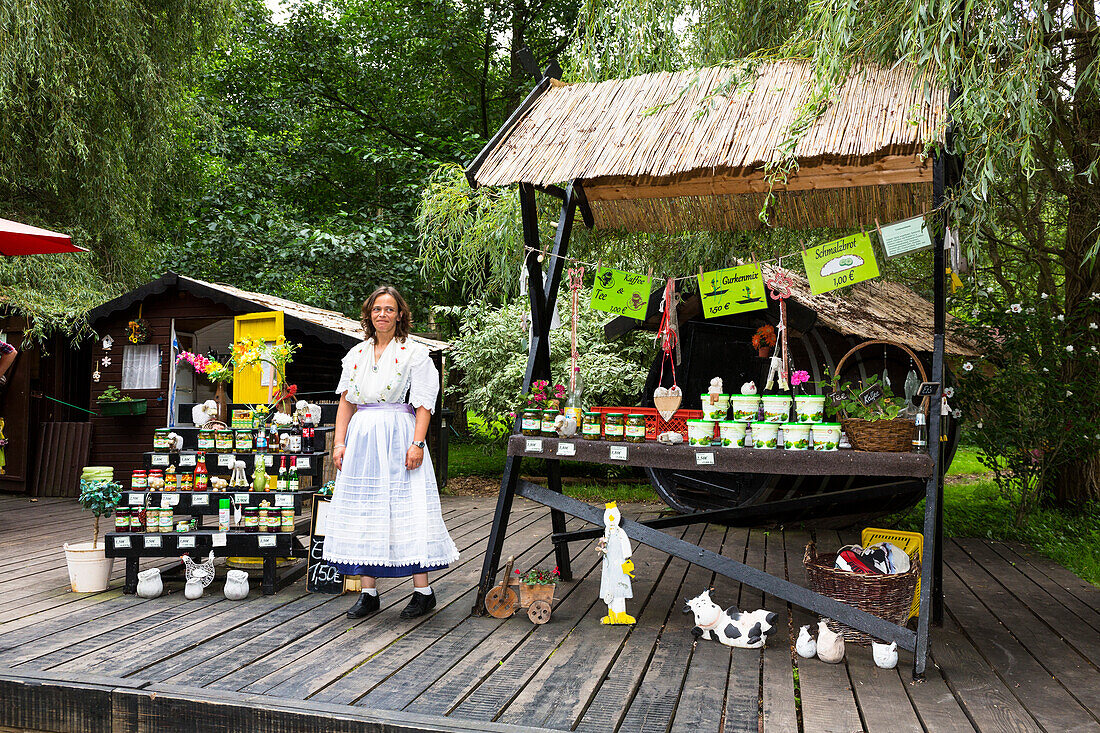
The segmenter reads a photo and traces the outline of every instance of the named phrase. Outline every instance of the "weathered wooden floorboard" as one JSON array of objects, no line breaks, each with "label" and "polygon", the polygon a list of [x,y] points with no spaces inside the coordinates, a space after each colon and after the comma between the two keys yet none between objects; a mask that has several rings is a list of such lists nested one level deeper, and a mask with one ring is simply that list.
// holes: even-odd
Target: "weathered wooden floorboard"
[{"label": "weathered wooden floorboard", "polygon": [[1091,584],[1066,568],[1026,546],[1017,542],[1007,542],[1002,544],[1030,566],[1027,573],[1037,572],[1049,578],[1062,588],[1094,611],[1100,613],[1100,587]]},{"label": "weathered wooden floorboard", "polygon": [[[412,631],[426,619],[407,621],[393,618],[394,609],[405,604],[407,596],[398,594],[411,592],[411,578],[379,582],[382,604],[380,612],[357,622],[339,617],[305,635],[288,647],[250,664],[246,675],[237,674],[219,681],[214,686],[233,685],[245,691],[302,699],[339,677],[343,672],[382,649],[396,638]],[[466,540],[472,544],[462,551],[461,560],[446,571],[435,575],[430,581],[440,603],[445,605],[469,589],[478,575],[491,520]],[[506,546],[526,548],[546,536],[549,525],[548,513],[534,512],[526,517],[513,523],[515,530],[506,541]]]},{"label": "weathered wooden floorboard", "polygon": [[[1063,731],[1100,729],[1100,724],[1082,705],[1073,693],[1087,695],[1098,679],[1096,671],[1058,639],[1044,626],[1005,592],[994,588],[975,572],[973,566],[955,556],[960,550],[947,546],[945,556],[950,558],[950,571],[944,572],[944,591],[950,599],[950,612],[982,656],[1036,721],[1046,729]],[[979,600],[977,592],[997,600],[996,612]],[[1054,677],[1036,657],[1058,670]]]},{"label": "weathered wooden floorboard", "polygon": [[[638,618],[638,623],[628,637],[622,650],[585,711],[576,730],[580,733],[599,733],[615,730],[624,716],[649,666],[649,662],[672,615],[679,614],[683,605],[682,584],[690,565],[679,558],[666,557],[658,583]],[[690,527],[681,537],[687,541],[698,542],[704,526]]]},{"label": "weathered wooden floorboard", "polygon": [[[896,671],[903,682],[913,708],[926,731],[937,733],[971,733],[976,730],[943,678],[938,665],[933,657],[929,661],[924,680],[919,682],[912,681],[911,669],[903,669],[901,660]],[[938,633],[940,629],[934,629],[933,634]]]},{"label": "weathered wooden floorboard", "polygon": [[[667,730],[673,720],[696,643],[690,631],[694,626],[693,615],[672,612],[669,616],[649,665],[625,714],[620,729],[625,732]],[[681,587],[681,595],[686,598],[693,597],[713,585],[714,572],[697,565],[690,565]],[[699,545],[717,552],[724,537],[724,527],[707,525]],[[712,641],[700,641],[699,643],[715,643]]]},{"label": "weathered wooden floorboard", "polygon": [[[763,593],[761,606],[778,613],[778,627],[762,654],[762,725],[764,733],[795,733],[798,729],[793,672],[793,643],[791,632],[793,622],[788,603]],[[766,533],[765,571],[778,577],[787,578],[784,535],[782,530],[774,530]],[[741,596],[755,599],[754,589],[744,588]]]},{"label": "weathered wooden floorboard", "polygon": [[[863,728],[858,709],[845,663],[827,664],[817,658],[805,659],[799,657],[795,660],[799,674],[799,685],[804,727],[808,731],[818,731],[822,733],[849,733]],[[806,587],[810,586],[802,563],[805,545],[810,537],[804,533],[788,533],[785,538],[787,568],[791,581]],[[813,631],[817,629],[817,618],[796,606],[793,610],[795,631],[804,624],[810,624]],[[822,552],[834,548],[828,546],[836,541],[834,536],[819,546]]]},{"label": "weathered wooden floorboard", "polygon": [[[572,729],[612,665],[622,646],[633,630],[633,625],[602,625],[599,620],[608,613],[606,604],[600,599],[590,609],[552,655],[528,681],[499,717],[501,723],[526,724],[558,729]],[[632,550],[636,576],[632,586],[633,598],[626,602],[630,615],[642,614],[667,562],[667,554],[640,544]],[[596,563],[596,569],[585,581],[598,593],[601,574],[600,557],[593,551],[590,555]]]}]

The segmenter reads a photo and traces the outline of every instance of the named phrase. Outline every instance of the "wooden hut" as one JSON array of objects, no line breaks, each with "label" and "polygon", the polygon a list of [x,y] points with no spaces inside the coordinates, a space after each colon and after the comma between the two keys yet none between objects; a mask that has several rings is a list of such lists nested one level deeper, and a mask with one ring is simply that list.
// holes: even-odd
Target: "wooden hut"
[{"label": "wooden hut", "polygon": [[[299,397],[320,403],[334,401],[342,356],[363,338],[360,323],[342,314],[226,285],[211,283],[169,272],[90,311],[89,322],[101,338],[91,347],[92,368],[98,372],[98,381],[92,380],[88,398],[89,409],[100,414],[97,398],[110,386],[118,387],[124,394],[147,401],[145,414],[121,416],[92,415],[93,434],[90,463],[113,466],[118,477],[142,467],[142,454],[149,449],[155,428],[189,424],[189,411],[181,407],[213,398],[215,389],[204,379],[196,379],[190,366],[175,367],[176,351],[228,355],[234,336],[235,319],[262,313],[281,313],[285,338],[302,346],[287,369],[287,382],[297,385]],[[442,469],[439,451],[442,416],[437,408],[428,436],[438,470]],[[129,342],[128,325],[139,318],[146,323],[148,335],[140,345]],[[413,335],[414,339],[428,346],[442,375],[443,342]],[[172,346],[173,333],[179,349]]]}]

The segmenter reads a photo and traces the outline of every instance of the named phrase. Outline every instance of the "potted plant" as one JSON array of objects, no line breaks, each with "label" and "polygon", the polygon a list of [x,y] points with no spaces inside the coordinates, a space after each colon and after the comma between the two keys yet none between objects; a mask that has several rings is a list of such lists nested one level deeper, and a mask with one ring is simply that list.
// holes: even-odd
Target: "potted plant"
[{"label": "potted plant", "polygon": [[101,415],[106,416],[141,415],[146,413],[147,407],[147,400],[143,398],[138,399],[122,394],[116,386],[110,386],[96,399]]},{"label": "potted plant", "polygon": [[182,361],[190,364],[196,373],[207,378],[216,385],[215,398],[217,409],[216,420],[223,423],[228,423],[226,384],[233,380],[233,364],[232,359],[222,363],[203,355],[185,351],[178,354],[176,362],[178,366]]},{"label": "potted plant", "polygon": [[821,423],[824,419],[824,407],[825,397],[812,393],[804,393],[804,385],[809,383],[809,373],[805,370],[798,370],[791,373],[790,382],[792,388],[798,390],[794,395],[796,422],[805,423]]},{"label": "potted plant", "polygon": [[84,509],[90,510],[94,516],[93,535],[93,543],[65,543],[64,547],[71,585],[74,592],[98,592],[106,589],[113,565],[113,558],[106,558],[103,546],[98,544],[100,517],[111,517],[122,496],[122,488],[120,484],[106,481],[88,481],[81,479],[79,502]]},{"label": "potted plant", "polygon": [[296,385],[288,384],[286,374],[287,365],[292,361],[294,354],[301,345],[286,341],[270,344],[261,339],[243,338],[234,345],[232,360],[237,369],[248,367],[260,368],[264,364],[268,364],[273,370],[273,380],[269,387],[269,403],[276,405],[279,411],[289,414],[293,411],[293,402],[297,389]]},{"label": "potted plant", "polygon": [[566,397],[566,390],[563,384],[556,384],[551,387],[548,380],[534,380],[529,392],[520,396],[522,407],[529,409],[552,410],[560,410],[561,401]]},{"label": "potted plant", "polygon": [[858,450],[881,452],[887,451],[902,452],[909,451],[915,430],[914,422],[901,416],[906,404],[905,398],[895,398],[888,383],[883,383],[879,375],[873,375],[856,383],[842,382],[835,376],[829,381],[834,394],[839,393],[844,396],[833,404],[833,409],[853,447]]},{"label": "potted plant", "polygon": [[776,345],[777,337],[776,329],[770,325],[766,324],[758,329],[751,340],[753,347],[757,349],[758,356],[762,358],[768,357],[772,348]]}]

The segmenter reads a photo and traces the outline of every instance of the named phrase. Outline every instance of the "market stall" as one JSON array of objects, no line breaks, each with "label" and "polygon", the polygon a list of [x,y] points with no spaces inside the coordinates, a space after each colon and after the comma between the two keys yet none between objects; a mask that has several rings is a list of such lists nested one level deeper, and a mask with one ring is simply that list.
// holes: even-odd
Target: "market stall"
[{"label": "market stall", "polygon": [[[472,186],[518,184],[533,331],[523,389],[551,377],[548,340],[552,313],[563,278],[590,264],[570,260],[569,239],[578,212],[586,226],[632,232],[751,229],[760,227],[759,211],[770,196],[769,224],[788,227],[871,227],[882,221],[899,253],[932,247],[933,327],[925,349],[933,355],[930,374],[906,380],[906,401],[923,401],[914,420],[890,413],[922,448],[915,456],[908,442],[875,455],[839,450],[830,425],[815,416],[811,430],[777,451],[778,425],[792,420],[791,399],[769,412],[766,396],[798,384],[786,349],[787,307],[791,282],[783,267],[783,257],[803,259],[815,294],[877,278],[873,245],[866,231],[820,247],[779,257],[775,273],[766,280],[760,262],[745,266],[749,271],[698,273],[698,291],[717,308],[766,308],[765,285],[781,311],[779,333],[762,332],[769,355],[764,398],[758,398],[756,384],[700,396],[705,414],[676,416],[682,399],[673,368],[659,378],[653,398],[666,423],[651,430],[671,445],[646,443],[646,415],[608,415],[574,420],[582,434],[566,439],[516,434],[511,440],[474,613],[483,613],[483,601],[494,583],[514,495],[518,494],[550,507],[562,577],[570,577],[565,514],[603,524],[602,510],[562,495],[558,462],[564,458],[634,466],[793,474],[841,472],[924,481],[926,505],[919,619],[916,631],[661,532],[657,523],[621,522],[627,536],[914,652],[914,674],[923,675],[927,659],[929,625],[940,612],[939,563],[941,456],[941,422],[939,403],[944,372],[945,307],[943,246],[945,190],[955,169],[947,156],[924,157],[926,142],[946,140],[947,92],[917,77],[909,66],[857,68],[794,148],[797,165],[777,183],[764,174],[765,165],[783,163],[780,144],[812,89],[809,63],[779,62],[762,65],[734,85],[735,69],[719,68],[679,74],[655,74],[595,84],[564,84],[548,77],[542,80],[466,170]],[[656,284],[649,274],[621,272],[598,264],[593,298],[611,312],[645,320],[655,284],[664,285],[663,303],[674,305],[678,282],[697,275],[665,272]],[[536,190],[559,198],[562,210],[551,245],[539,240]],[[883,387],[868,378],[855,394],[847,384],[835,384],[838,406],[885,405]],[[717,422],[738,422],[737,397],[745,398],[755,442],[725,443]],[[547,459],[548,488],[519,480],[525,457]],[[660,332],[665,355],[672,366],[676,340],[675,307],[666,307]],[[818,451],[797,453],[819,433],[830,436]],[[675,518],[681,525],[714,519],[707,511]],[[582,440],[588,424],[599,425],[599,442]],[[738,299],[725,293],[725,284],[736,286]],[[713,423],[691,429],[687,419]]]}]

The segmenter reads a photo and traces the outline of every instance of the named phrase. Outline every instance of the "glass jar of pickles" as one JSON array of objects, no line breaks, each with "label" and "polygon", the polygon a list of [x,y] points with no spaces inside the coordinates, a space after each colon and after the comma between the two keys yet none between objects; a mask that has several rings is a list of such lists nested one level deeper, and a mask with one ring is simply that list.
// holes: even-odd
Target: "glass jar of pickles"
[{"label": "glass jar of pickles", "polygon": [[604,433],[605,439],[618,441],[623,439],[624,435],[624,414],[620,413],[606,413],[604,420]]},{"label": "glass jar of pickles", "polygon": [[251,430],[237,430],[235,433],[235,438],[234,449],[238,452],[249,452],[252,450],[253,442],[253,438]]},{"label": "glass jar of pickles", "polygon": [[167,428],[159,428],[154,431],[153,442],[153,448],[155,451],[168,450],[172,442],[169,437],[170,430]]},{"label": "glass jar of pickles", "polygon": [[541,429],[541,434],[549,437],[556,436],[555,422],[559,412],[556,410],[542,410]]},{"label": "glass jar of pickles", "polygon": [[232,451],[234,448],[234,434],[232,430],[217,430],[215,433],[215,446],[216,450],[221,452]]},{"label": "glass jar of pickles", "polygon": [[624,441],[634,443],[644,443],[646,439],[646,427],[644,414],[629,414],[625,416],[624,425]]},{"label": "glass jar of pickles", "polygon": [[294,530],[294,512],[293,508],[283,508],[280,513],[281,517],[280,531],[286,533],[292,533]]},{"label": "glass jar of pickles", "polygon": [[583,414],[582,433],[583,440],[600,440],[602,436],[601,432],[602,428],[600,420],[600,413],[596,412],[587,412]]},{"label": "glass jar of pickles", "polygon": [[215,430],[199,430],[197,438],[197,446],[198,450],[206,450],[213,451],[216,446]]},{"label": "glass jar of pickles", "polygon": [[542,411],[535,409],[524,409],[521,415],[521,430],[523,435],[528,436],[536,436],[540,434],[541,426]]}]

